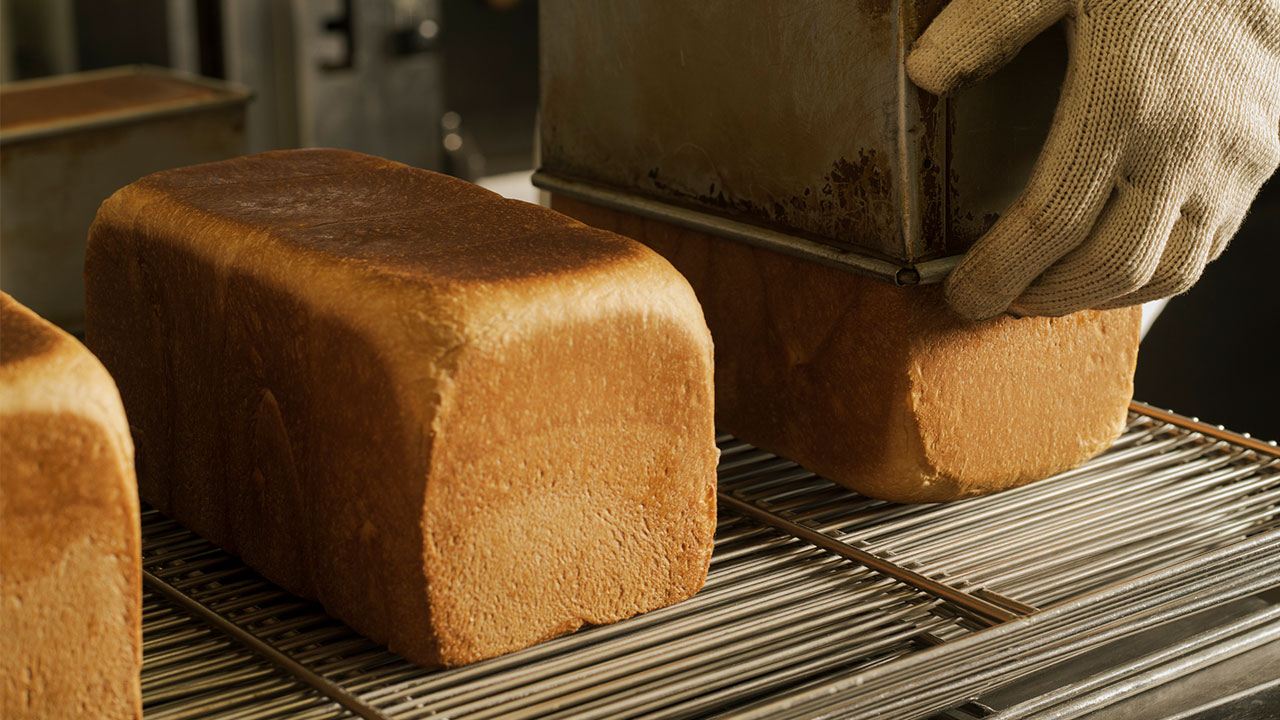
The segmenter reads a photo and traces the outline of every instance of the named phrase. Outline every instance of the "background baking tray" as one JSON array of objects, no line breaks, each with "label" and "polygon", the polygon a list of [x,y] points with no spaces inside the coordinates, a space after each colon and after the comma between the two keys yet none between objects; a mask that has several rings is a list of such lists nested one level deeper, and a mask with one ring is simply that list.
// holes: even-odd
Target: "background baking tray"
[{"label": "background baking tray", "polygon": [[0,237],[0,287],[45,318],[72,332],[82,332],[84,308],[83,265],[88,230],[101,203],[118,189],[152,172],[243,155],[245,109],[251,95],[247,89],[233,84],[150,66],[129,66],[8,83],[0,87],[0,201]]},{"label": "background baking tray", "polygon": [[[1280,638],[1280,612],[1265,592],[1280,585],[1280,453],[1276,446],[1135,403],[1126,431],[1110,450],[1080,468],[1017,490],[950,504],[903,506],[867,499],[730,437],[721,435],[720,520],[707,587],[689,601],[609,626],[595,627],[513,654],[453,670],[422,670],[326,616],[318,606],[282,591],[219,549],[153,510],[144,511],[144,702],[147,718],[601,718],[976,717],[992,715],[991,707],[974,701],[1119,644],[1135,650],[1113,666],[1050,693],[1036,691],[1038,705],[1016,704],[1001,717],[1074,717],[1061,709],[1095,709]],[[1193,632],[1173,632],[1199,617]]]}]

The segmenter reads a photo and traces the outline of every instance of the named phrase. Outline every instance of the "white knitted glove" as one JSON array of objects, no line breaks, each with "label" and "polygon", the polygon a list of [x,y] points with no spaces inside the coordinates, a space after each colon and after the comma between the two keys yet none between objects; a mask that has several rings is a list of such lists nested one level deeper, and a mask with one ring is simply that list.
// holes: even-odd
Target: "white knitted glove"
[{"label": "white knitted glove", "polygon": [[952,0],[921,37],[906,62],[909,75],[922,88],[941,95],[990,74],[1014,56],[1025,43],[1064,16],[1069,19],[1070,62],[1053,125],[1029,183],[1015,203],[974,246],[946,281],[947,300],[959,314],[972,319],[989,318],[1006,310],[1029,315],[1060,315],[1082,309],[1131,305],[1183,292],[1197,280],[1205,264],[1219,255],[1235,233],[1258,190],[1280,163],[1280,0]]}]

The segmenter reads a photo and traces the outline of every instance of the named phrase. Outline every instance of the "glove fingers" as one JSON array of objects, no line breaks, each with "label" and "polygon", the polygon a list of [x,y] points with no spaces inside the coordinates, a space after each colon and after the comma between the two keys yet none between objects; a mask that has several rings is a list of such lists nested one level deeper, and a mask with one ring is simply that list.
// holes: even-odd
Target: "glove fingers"
[{"label": "glove fingers", "polygon": [[1101,132],[1085,112],[1060,112],[1028,185],[1010,208],[970,250],[945,281],[947,301],[958,314],[975,321],[1000,315],[1042,273],[1084,240],[1107,201],[1116,165],[1106,132]]},{"label": "glove fingers", "polygon": [[933,94],[942,94],[980,80],[1001,67],[1029,41],[1063,16],[1070,6],[1069,0],[952,0],[938,15],[914,45],[906,61],[907,72],[917,85]]},{"label": "glove fingers", "polygon": [[1134,305],[1173,296],[1186,291],[1196,283],[1210,258],[1211,249],[1215,242],[1215,233],[1209,224],[1184,214],[1175,222],[1163,255],[1150,281],[1139,290],[1102,303],[1097,306],[1100,310]]},{"label": "glove fingers", "polygon": [[1016,311],[1023,314],[1063,315],[1100,304],[1136,291],[1148,284],[1158,268],[1172,229],[1178,217],[1178,199],[1168,184],[1151,189],[1122,180],[1118,181],[1105,209],[1085,241],[1047,269],[1013,304]]}]

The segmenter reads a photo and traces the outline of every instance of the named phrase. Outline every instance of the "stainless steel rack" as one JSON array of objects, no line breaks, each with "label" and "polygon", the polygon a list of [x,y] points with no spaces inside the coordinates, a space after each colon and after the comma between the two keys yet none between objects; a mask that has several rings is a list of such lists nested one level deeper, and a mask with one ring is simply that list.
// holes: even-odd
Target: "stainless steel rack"
[{"label": "stainless steel rack", "polygon": [[[956,717],[986,714],[971,699],[1119,638],[1280,585],[1280,450],[1269,444],[1135,403],[1127,429],[1110,450],[1073,472],[995,496],[941,505],[900,506],[861,497],[784,460],[723,435],[720,474],[721,520],[706,588],[689,601],[610,626],[591,628],[524,651],[454,670],[426,670],[410,664],[326,616],[318,606],[283,592],[232,557],[154,511],[144,512],[144,702],[147,718],[655,718],[924,717],[950,710]],[[1185,653],[1149,658],[1022,710],[1081,705],[1121,680],[1131,691],[1224,655],[1277,637],[1280,622],[1266,614],[1186,642]]]}]

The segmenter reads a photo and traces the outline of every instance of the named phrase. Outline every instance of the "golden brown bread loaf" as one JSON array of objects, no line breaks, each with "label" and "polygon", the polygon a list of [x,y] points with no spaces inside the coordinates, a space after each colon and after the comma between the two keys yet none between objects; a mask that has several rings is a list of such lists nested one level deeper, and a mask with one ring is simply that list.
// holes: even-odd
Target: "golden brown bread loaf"
[{"label": "golden brown bread loaf", "polygon": [[31,718],[140,718],[141,616],[140,528],[132,445],[119,395],[107,371],[78,341],[0,292],[0,716],[12,720]]},{"label": "golden brown bread loaf", "polygon": [[701,587],[709,563],[715,519],[715,464],[711,341],[699,306],[686,281],[663,258],[633,241],[447,177],[347,151],[282,151],[150,175],[106,200],[91,231],[86,267],[88,343],[116,375],[137,442],[142,497],[295,593],[318,599],[336,617],[418,663],[456,665],[512,651],[590,624],[615,621],[687,598]]},{"label": "golden brown bread loaf", "polygon": [[716,344],[716,410],[719,426],[747,441],[794,460],[816,472],[866,495],[901,502],[943,501],[984,494],[1024,484],[1080,464],[1105,449],[1123,429],[1131,395],[1141,319],[1140,308],[1078,313],[1060,318],[1001,318],[979,323],[962,320],[947,309],[939,286],[902,288],[713,236],[558,196],[552,207],[589,224],[638,239],[668,258],[689,280],[699,297]]}]

